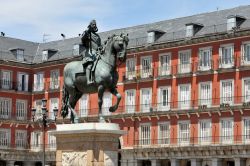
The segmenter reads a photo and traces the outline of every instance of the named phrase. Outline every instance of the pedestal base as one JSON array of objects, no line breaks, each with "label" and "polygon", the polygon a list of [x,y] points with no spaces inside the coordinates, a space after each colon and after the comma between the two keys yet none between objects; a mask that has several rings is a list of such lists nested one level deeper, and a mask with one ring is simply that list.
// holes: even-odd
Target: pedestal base
[{"label": "pedestal base", "polygon": [[71,124],[57,125],[57,131],[50,132],[56,136],[57,143],[56,162],[57,166],[118,166],[118,153],[119,137],[126,133],[120,130],[118,124],[106,123],[83,123],[81,124]]}]

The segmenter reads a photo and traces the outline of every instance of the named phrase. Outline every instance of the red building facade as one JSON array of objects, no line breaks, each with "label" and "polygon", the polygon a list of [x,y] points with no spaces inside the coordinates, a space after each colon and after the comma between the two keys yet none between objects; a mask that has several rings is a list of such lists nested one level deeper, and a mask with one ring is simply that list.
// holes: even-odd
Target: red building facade
[{"label": "red building facade", "polygon": [[[250,161],[250,57],[250,6],[243,6],[238,8],[203,14],[182,18],[106,32],[100,34],[103,39],[112,33],[129,32],[130,39],[126,63],[118,67],[119,76],[118,89],[122,96],[122,100],[119,109],[114,113],[109,113],[108,109],[116,100],[107,91],[104,95],[103,114],[107,123],[111,122],[120,124],[121,129],[128,131],[121,139],[120,164],[124,166],[168,166],[183,165],[218,166],[249,165]],[[1,91],[0,104],[1,128],[0,132],[1,165],[39,165],[41,160],[41,148],[43,144],[42,133],[42,126],[37,120],[41,112],[41,100],[45,97],[48,101],[47,107],[49,118],[54,118],[52,111],[54,107],[61,108],[63,80],[63,69],[66,63],[82,58],[78,55],[84,50],[80,43],[80,38],[67,39],[59,41],[44,43],[36,43],[19,40],[1,36],[2,47],[0,68],[1,74]],[[80,116],[80,123],[91,122],[97,120],[97,94],[84,94],[75,108]],[[55,138],[46,132],[46,162],[51,165],[55,165]],[[35,122],[32,121],[31,110],[34,106],[38,111]],[[63,120],[59,117],[56,123],[68,123],[69,119]],[[50,124],[47,129],[54,130],[56,125]]]}]

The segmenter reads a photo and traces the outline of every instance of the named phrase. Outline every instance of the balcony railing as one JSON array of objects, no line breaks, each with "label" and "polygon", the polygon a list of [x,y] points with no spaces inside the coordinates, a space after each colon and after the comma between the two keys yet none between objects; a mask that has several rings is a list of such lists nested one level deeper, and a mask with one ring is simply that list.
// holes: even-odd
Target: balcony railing
[{"label": "balcony railing", "polygon": [[180,74],[191,73],[192,71],[192,64],[190,63],[184,63],[186,64],[181,64],[177,65],[177,73]]},{"label": "balcony railing", "polygon": [[214,65],[213,60],[209,60],[211,61],[199,61],[197,64],[196,62],[197,68],[196,70],[199,71],[208,71],[214,69]]},{"label": "balcony railing", "polygon": [[153,69],[151,68],[147,68],[149,69],[141,69],[140,72],[140,78],[143,78],[141,79],[146,78],[152,78],[153,76]]},{"label": "balcony railing", "polygon": [[[0,144],[0,150],[18,150],[22,151],[20,150],[30,151],[34,151],[38,152],[39,151],[43,151],[43,144],[39,144],[27,143],[27,140],[20,140],[19,139],[18,144],[12,144],[9,142],[2,142],[2,144]],[[56,143],[53,143],[49,144],[45,144],[45,150],[48,151],[56,151]]]},{"label": "balcony railing", "polygon": [[162,66],[158,68],[158,76],[168,76],[172,74],[172,66],[168,65],[164,66]]},{"label": "balcony railing", "polygon": [[59,80],[55,81],[51,81],[47,83],[49,86],[49,90],[59,90],[60,88],[59,84]]},{"label": "balcony railing", "polygon": [[243,55],[245,56],[242,56],[240,60],[241,60],[241,64],[239,65],[243,66],[247,66],[250,65],[250,55],[246,56],[248,55]]},{"label": "balcony railing", "polygon": [[176,138],[172,138],[168,137],[161,139],[145,139],[134,140],[134,146],[137,147],[146,147],[153,146],[151,147],[160,146],[173,147],[192,146],[211,146],[216,145],[214,146],[223,145],[250,145],[250,135],[233,135],[229,136],[216,136],[198,137],[194,137]]}]

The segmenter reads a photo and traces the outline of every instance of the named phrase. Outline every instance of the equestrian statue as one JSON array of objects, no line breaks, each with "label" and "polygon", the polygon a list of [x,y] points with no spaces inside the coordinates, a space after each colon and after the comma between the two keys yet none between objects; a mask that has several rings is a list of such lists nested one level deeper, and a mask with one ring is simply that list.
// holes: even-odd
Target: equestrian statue
[{"label": "equestrian statue", "polygon": [[86,50],[81,53],[83,57],[82,61],[73,61],[65,65],[64,70],[64,76],[63,97],[61,114],[64,119],[71,110],[70,118],[72,123],[78,123],[78,117],[74,109],[77,102],[81,97],[85,93],[92,94],[98,92],[98,98],[99,122],[105,122],[101,111],[103,100],[103,93],[107,90],[117,97],[115,105],[111,106],[109,109],[110,112],[114,112],[118,107],[121,97],[117,90],[118,74],[117,70],[116,70],[118,62],[125,62],[126,58],[126,51],[129,39],[128,40],[128,35],[123,34],[119,35],[112,35],[105,41],[103,45],[101,43],[101,38],[97,33],[98,29],[96,25],[96,21],[92,20],[89,25],[87,30],[84,31],[81,37],[82,43]]}]

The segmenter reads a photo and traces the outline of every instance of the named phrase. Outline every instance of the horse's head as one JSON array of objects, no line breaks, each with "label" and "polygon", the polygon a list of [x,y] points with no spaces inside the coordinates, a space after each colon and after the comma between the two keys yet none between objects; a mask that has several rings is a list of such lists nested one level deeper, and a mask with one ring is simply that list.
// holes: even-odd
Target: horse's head
[{"label": "horse's head", "polygon": [[128,40],[128,35],[120,34],[122,35],[114,35],[110,38],[107,40],[110,40],[110,45],[111,49],[110,50],[116,57],[117,58],[122,62],[124,62],[126,59],[126,51],[129,39]]}]

